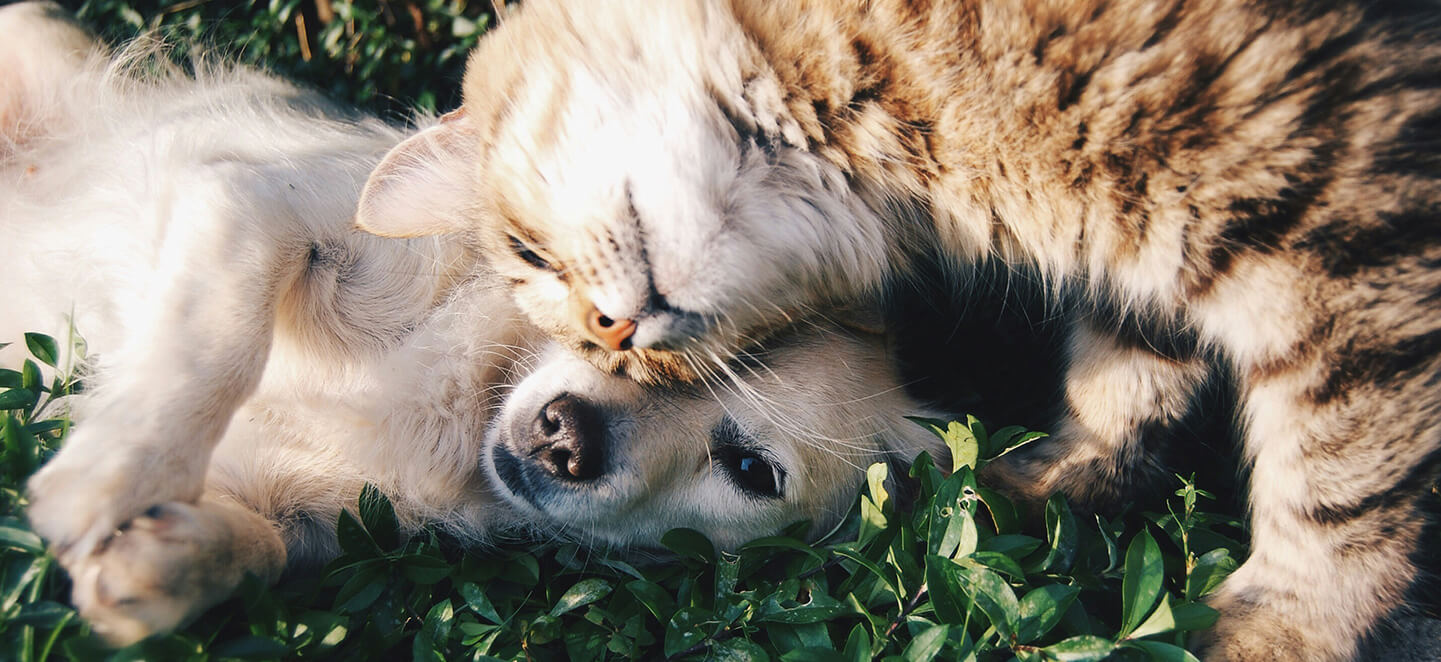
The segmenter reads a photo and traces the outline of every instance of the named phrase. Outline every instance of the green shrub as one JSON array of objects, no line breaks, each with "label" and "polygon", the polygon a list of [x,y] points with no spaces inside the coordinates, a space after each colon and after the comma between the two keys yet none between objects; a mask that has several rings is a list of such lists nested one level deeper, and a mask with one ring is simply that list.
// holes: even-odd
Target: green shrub
[{"label": "green shrub", "polygon": [[120,43],[144,32],[158,32],[183,49],[196,43],[241,62],[260,66],[323,91],[336,100],[401,120],[408,118],[411,108],[445,111],[459,105],[459,84],[467,55],[493,19],[494,7],[505,2],[453,0],[274,0],[240,3],[199,0],[60,0],[64,5],[111,43]]}]

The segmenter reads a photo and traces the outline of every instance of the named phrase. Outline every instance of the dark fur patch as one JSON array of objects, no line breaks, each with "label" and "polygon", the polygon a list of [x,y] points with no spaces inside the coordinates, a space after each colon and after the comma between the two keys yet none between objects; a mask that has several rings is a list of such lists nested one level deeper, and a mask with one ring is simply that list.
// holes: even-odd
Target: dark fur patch
[{"label": "dark fur patch", "polygon": [[1437,252],[1441,247],[1441,233],[1436,230],[1441,220],[1441,210],[1415,210],[1406,213],[1380,215],[1379,224],[1367,227],[1350,220],[1336,220],[1311,230],[1294,243],[1292,248],[1315,254],[1326,274],[1334,278],[1351,278],[1360,271],[1393,265],[1403,259]]},{"label": "dark fur patch", "polygon": [[1324,382],[1310,392],[1311,399],[1320,404],[1328,404],[1364,385],[1372,384],[1383,387],[1416,376],[1418,372],[1434,369],[1436,359],[1441,353],[1441,329],[1405,338],[1393,344],[1357,347],[1352,344],[1334,354],[1330,371]]},{"label": "dark fur patch", "polygon": [[1441,449],[1436,449],[1411,466],[1392,483],[1377,492],[1363,496],[1344,504],[1316,504],[1307,513],[1308,518],[1321,525],[1331,526],[1343,525],[1364,517],[1371,516],[1378,511],[1396,508],[1414,508],[1422,493],[1434,484],[1441,462]]}]

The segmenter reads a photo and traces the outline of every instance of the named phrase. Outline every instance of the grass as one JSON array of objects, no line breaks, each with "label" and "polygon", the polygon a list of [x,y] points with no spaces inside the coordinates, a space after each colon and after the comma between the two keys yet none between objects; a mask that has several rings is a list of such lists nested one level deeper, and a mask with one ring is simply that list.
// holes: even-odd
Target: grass
[{"label": "grass", "polygon": [[[67,603],[68,580],[24,522],[24,480],[61,446],[70,425],[53,399],[84,387],[70,378],[41,383],[39,364],[55,363],[56,341],[34,334],[25,339],[31,359],[0,371],[0,660],[33,660],[406,659],[681,659],[778,660],[953,659],[996,660],[1195,659],[1181,648],[1186,633],[1209,625],[1215,614],[1198,602],[1243,556],[1237,520],[1214,512],[1206,492],[1182,478],[1165,512],[1134,512],[1116,519],[1079,516],[1059,497],[1028,518],[1001,495],[976,485],[973,470],[1028,436],[1015,427],[988,434],[980,422],[922,422],[944,438],[963,469],[944,476],[929,456],[918,459],[907,478],[918,494],[906,510],[880,487],[884,466],[873,467],[842,532],[813,545],[786,534],[755,541],[733,554],[718,552],[694,531],[676,530],[664,537],[666,563],[591,553],[569,544],[520,545],[476,552],[431,533],[402,540],[385,497],[370,490],[339,525],[344,555],[317,572],[297,573],[274,588],[251,583],[183,631],[115,652],[101,649]],[[71,0],[62,3],[112,41],[155,30],[178,42],[218,45],[232,57],[307,82],[338,100],[393,118],[405,118],[411,108],[453,108],[464,56],[493,19],[495,3],[454,0],[273,0],[262,2]]]},{"label": "grass", "polygon": [[146,32],[163,35],[183,53],[191,44],[201,44],[236,61],[262,67],[325,92],[334,99],[399,121],[409,117],[413,108],[446,111],[459,105],[459,84],[467,55],[487,28],[494,23],[495,8],[505,6],[506,0],[260,0],[244,3],[203,0],[57,0],[109,42],[119,43]]},{"label": "grass", "polygon": [[454,660],[463,659],[594,660],[607,659],[850,660],[878,659],[1073,660],[1121,659],[1194,660],[1183,648],[1185,633],[1210,626],[1216,614],[1198,601],[1237,564],[1239,522],[1203,509],[1210,495],[1183,479],[1164,513],[1135,513],[1120,519],[1079,516],[1058,496],[1031,522],[1004,496],[976,484],[973,469],[1039,436],[1011,427],[988,434],[981,422],[919,421],[944,439],[959,470],[945,476],[926,455],[910,466],[908,482],[917,492],[912,509],[901,510],[883,487],[885,465],[874,465],[842,532],[816,545],[786,534],[755,540],[734,553],[719,552],[696,531],[672,530],[663,539],[665,563],[592,553],[570,544],[553,543],[467,551],[431,532],[402,540],[385,496],[369,489],[338,524],[343,555],[317,572],[299,573],[271,589],[253,582],[183,631],[115,652],[103,651],[66,601],[67,580],[24,521],[23,480],[59,448],[70,425],[53,399],[83,388],[67,376],[42,384],[40,363],[55,364],[57,342],[32,333],[25,340],[33,358],[0,372],[0,648],[0,659],[217,660],[221,659]]}]

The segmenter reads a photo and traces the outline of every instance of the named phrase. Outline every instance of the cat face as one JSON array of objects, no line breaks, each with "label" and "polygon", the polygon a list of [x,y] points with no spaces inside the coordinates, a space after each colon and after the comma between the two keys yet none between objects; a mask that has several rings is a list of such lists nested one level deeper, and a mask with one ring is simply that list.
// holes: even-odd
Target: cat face
[{"label": "cat face", "polygon": [[564,351],[555,351],[513,391],[487,438],[481,464],[499,494],[545,534],[557,533],[589,544],[652,545],[670,528],[686,527],[698,530],[725,549],[799,521],[810,520],[812,536],[828,532],[847,511],[869,464],[891,460],[908,462],[923,449],[940,458],[941,444],[930,432],[902,418],[902,413],[918,413],[919,407],[903,394],[888,366],[882,340],[824,328],[779,337],[767,354],[735,368],[732,379],[689,387],[649,387],[602,372]]},{"label": "cat face", "polygon": [[[779,111],[780,90],[747,89],[744,71],[715,66],[718,51],[744,62],[747,43],[733,24],[705,20],[706,3],[607,6],[593,17],[619,29],[590,24],[578,35],[562,29],[592,8],[577,2],[563,15],[552,5],[538,2],[489,37],[471,60],[463,112],[399,149],[376,172],[361,205],[360,226],[387,236],[460,230],[480,244],[531,319],[548,333],[604,370],[646,382],[688,381],[711,374],[739,350],[756,343],[801,316],[818,312],[841,318],[849,313],[828,303],[877,283],[886,261],[880,227],[847,186],[845,173],[794,144],[805,144],[798,127],[762,126]],[[644,37],[620,31],[618,15],[641,11],[656,33]],[[418,201],[444,210],[430,215],[412,211]]]}]

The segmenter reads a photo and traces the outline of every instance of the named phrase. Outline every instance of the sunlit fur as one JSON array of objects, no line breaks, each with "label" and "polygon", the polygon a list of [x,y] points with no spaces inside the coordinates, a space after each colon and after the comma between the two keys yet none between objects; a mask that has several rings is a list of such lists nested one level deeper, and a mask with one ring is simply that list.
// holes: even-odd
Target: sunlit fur
[{"label": "sunlit fur", "polygon": [[[1437,233],[1441,131],[1441,14],[1433,2],[1158,0],[690,0],[671,2],[533,0],[506,19],[477,49],[467,75],[465,117],[448,130],[462,157],[435,167],[473,178],[462,229],[490,252],[521,306],[538,325],[602,367],[645,381],[694,378],[803,315],[880,295],[921,255],[942,252],[958,281],[988,260],[1041,283],[1076,322],[1069,349],[1065,416],[1051,441],[989,477],[1033,498],[1060,488],[1082,505],[1114,503],[1144,462],[1146,429],[1167,424],[1218,365],[1237,379],[1252,485],[1254,554],[1211,601],[1223,614],[1204,649],[1208,660],[1348,659],[1360,638],[1402,600],[1422,519],[1416,506],[1441,464],[1441,405],[1434,382],[1441,367],[1441,233]],[[603,351],[586,325],[589,309],[637,323],[634,351]],[[394,184],[374,197],[375,210],[400,204],[406,187]],[[414,235],[426,229],[379,221],[361,224],[384,234]],[[544,268],[512,251],[515,240],[543,259]]]},{"label": "sunlit fur", "polygon": [[[0,70],[8,123],[0,125],[8,150],[0,159],[0,282],[8,294],[0,320],[0,362],[16,366],[25,355],[22,331],[46,331],[67,344],[73,327],[87,340],[89,353],[61,357],[84,373],[86,391],[65,404],[77,423],[65,446],[28,484],[28,516],[74,579],[72,598],[83,616],[113,644],[174,627],[231,593],[247,572],[273,580],[288,565],[326,560],[336,554],[335,522],[370,482],[390,498],[405,533],[433,524],[466,543],[482,544],[501,536],[563,537],[598,546],[657,546],[660,534],[676,525],[696,528],[727,547],[808,519],[812,536],[827,533],[850,505],[866,467],[877,461],[906,461],[940,442],[902,415],[927,413],[899,389],[883,338],[813,319],[743,363],[727,365],[708,387],[646,390],[546,346],[484,262],[450,237],[392,241],[352,230],[352,213],[366,173],[407,133],[333,108],[318,96],[257,72],[199,62],[194,77],[177,71],[154,45],[138,44],[109,57],[48,4],[0,9],[0,63],[23,52],[28,68]],[[591,484],[558,483],[543,509],[532,508],[489,480],[487,444],[515,444],[543,404],[561,392],[585,398],[606,410],[604,473]],[[788,479],[780,497],[745,492],[710,458],[712,430],[731,419]],[[420,203],[412,214],[445,214]]]}]

